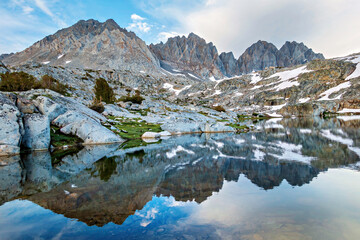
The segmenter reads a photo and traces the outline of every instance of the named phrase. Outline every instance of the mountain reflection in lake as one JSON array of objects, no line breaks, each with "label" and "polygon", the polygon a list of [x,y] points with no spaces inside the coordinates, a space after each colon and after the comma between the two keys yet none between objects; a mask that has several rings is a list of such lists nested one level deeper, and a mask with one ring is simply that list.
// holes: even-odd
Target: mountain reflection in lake
[{"label": "mountain reflection in lake", "polygon": [[257,239],[358,239],[360,235],[360,157],[360,121],[346,117],[339,119],[273,119],[256,125],[257,132],[238,134],[208,134],[173,137],[156,144],[130,149],[119,149],[119,145],[109,145],[85,147],[78,152],[62,157],[60,162],[52,165],[50,152],[38,152],[19,157],[1,158],[0,177],[0,239],[46,239],[50,238],[67,239],[95,239],[99,238],[116,239],[166,238]]}]

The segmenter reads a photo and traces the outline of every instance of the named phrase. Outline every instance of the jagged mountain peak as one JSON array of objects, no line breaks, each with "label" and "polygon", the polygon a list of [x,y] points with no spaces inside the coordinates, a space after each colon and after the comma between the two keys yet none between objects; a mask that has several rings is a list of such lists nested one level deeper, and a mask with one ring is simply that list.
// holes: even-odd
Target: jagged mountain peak
[{"label": "jagged mountain peak", "polygon": [[157,60],[150,51],[147,45],[139,38],[134,33],[122,28],[112,19],[102,22],[92,19],[87,20],[81,20],[69,27],[59,30],[54,34],[48,36],[37,42],[26,50],[4,59],[5,63],[11,65],[20,65],[28,63],[39,63],[57,66],[97,69],[118,69],[142,71],[154,71],[158,69],[159,65]]},{"label": "jagged mountain peak", "polygon": [[324,59],[324,55],[316,53],[310,48],[309,48],[302,42],[299,43],[295,41],[289,42],[291,41],[288,41],[280,48],[278,58],[278,66],[285,67],[287,67],[295,65],[302,64],[315,59]]},{"label": "jagged mountain peak", "polygon": [[190,33],[187,38],[186,36],[169,38],[166,43],[155,44],[151,44],[150,48],[163,64],[169,65],[175,68],[187,71],[190,71],[203,78],[209,78],[211,77],[220,78],[224,77],[224,67],[219,57],[217,49],[211,42],[207,44],[206,40],[200,37],[194,33]]}]

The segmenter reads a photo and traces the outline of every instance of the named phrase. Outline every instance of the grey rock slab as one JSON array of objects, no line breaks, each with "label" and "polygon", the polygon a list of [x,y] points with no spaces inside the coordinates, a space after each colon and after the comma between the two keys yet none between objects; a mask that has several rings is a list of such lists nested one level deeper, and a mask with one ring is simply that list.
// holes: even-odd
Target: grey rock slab
[{"label": "grey rock slab", "polygon": [[8,153],[11,155],[19,152],[19,148],[21,139],[21,127],[19,123],[20,112],[13,102],[6,96],[0,92],[0,146],[2,145],[0,152],[1,155],[5,155]]},{"label": "grey rock slab", "polygon": [[50,122],[48,117],[44,115],[38,114],[25,114],[23,118],[24,124],[25,134],[24,134],[22,143],[24,147],[35,150],[39,150],[48,149],[50,145]]},{"label": "grey rock slab", "polygon": [[71,123],[60,129],[61,133],[68,134],[76,135],[84,141],[84,144],[98,144],[113,143],[117,143],[124,142],[124,140],[105,127],[98,123],[91,120],[85,120],[78,121]]}]

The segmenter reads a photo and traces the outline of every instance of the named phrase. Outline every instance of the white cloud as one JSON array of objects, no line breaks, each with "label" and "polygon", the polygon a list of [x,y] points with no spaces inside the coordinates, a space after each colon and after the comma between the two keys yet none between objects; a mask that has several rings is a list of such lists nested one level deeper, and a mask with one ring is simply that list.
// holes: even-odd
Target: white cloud
[{"label": "white cloud", "polygon": [[24,14],[29,14],[34,11],[34,8],[30,7],[25,1],[26,0],[11,0],[10,2],[10,6],[15,7],[20,7],[22,10]]},{"label": "white cloud", "polygon": [[53,12],[49,9],[44,0],[35,0],[35,2],[36,6],[42,10],[43,12],[52,17],[54,16]]},{"label": "white cloud", "polygon": [[158,41],[161,42],[166,42],[168,39],[169,38],[177,36],[180,36],[184,34],[180,34],[176,32],[160,32],[158,35]]},{"label": "white cloud", "polygon": [[47,4],[49,1],[46,2],[45,0],[34,0],[36,6],[41,10],[47,15],[51,17],[54,22],[60,27],[66,27],[67,25],[62,19],[52,12]]},{"label": "white cloud", "polygon": [[219,52],[226,51],[233,51],[237,57],[248,47],[253,43],[261,39],[274,43],[279,48],[286,41],[294,41],[303,42],[315,51],[324,53],[326,57],[341,56],[360,51],[360,32],[355,29],[360,29],[360,15],[358,11],[360,7],[360,0],[316,0],[312,1],[304,0],[291,1],[287,0],[229,0],[225,1],[215,0],[197,0],[190,6],[176,1],[164,0],[154,0],[150,2],[142,2],[142,10],[161,21],[172,22],[171,31],[187,33],[193,32],[204,38],[209,42],[212,41],[218,48]]},{"label": "white cloud", "polygon": [[135,23],[131,23],[127,28],[128,30],[135,31],[135,32],[138,31],[146,33],[150,31],[151,29],[151,27],[147,24],[149,23],[143,22],[133,22]]},{"label": "white cloud", "polygon": [[127,29],[133,31],[137,33],[147,33],[151,30],[151,26],[146,22],[145,21],[146,19],[136,14],[132,14],[131,16],[132,24],[131,22],[127,28]]},{"label": "white cloud", "polygon": [[131,17],[131,19],[137,21],[142,21],[146,19],[136,14],[132,14]]},{"label": "white cloud", "polygon": [[23,8],[23,12],[26,14],[28,14],[34,11],[34,9],[32,7],[26,6],[21,7]]}]

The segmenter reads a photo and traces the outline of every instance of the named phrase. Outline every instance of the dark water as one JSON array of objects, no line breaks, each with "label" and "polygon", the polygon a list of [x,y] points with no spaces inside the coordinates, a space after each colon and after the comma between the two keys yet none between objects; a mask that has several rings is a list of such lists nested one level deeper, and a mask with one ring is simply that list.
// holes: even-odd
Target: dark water
[{"label": "dark water", "polygon": [[303,119],[275,120],[259,123],[256,132],[240,134],[187,135],[164,140],[160,143],[134,149],[120,149],[117,145],[88,147],[75,154],[62,157],[59,163],[51,165],[51,155],[45,152],[4,159],[7,165],[0,167],[0,239],[197,239],[360,239],[360,121],[344,118],[325,120]]}]

